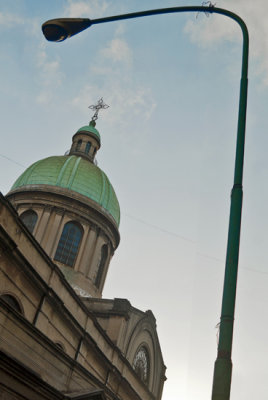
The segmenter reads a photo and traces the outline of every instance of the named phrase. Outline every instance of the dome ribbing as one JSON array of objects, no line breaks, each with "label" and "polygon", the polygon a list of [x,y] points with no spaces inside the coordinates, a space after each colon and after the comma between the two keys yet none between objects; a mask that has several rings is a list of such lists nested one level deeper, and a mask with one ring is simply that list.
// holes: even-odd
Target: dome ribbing
[{"label": "dome ribbing", "polygon": [[[94,164],[80,157],[73,155],[71,156],[54,156],[38,161],[30,166],[16,181],[12,187],[11,191],[24,187],[28,189],[38,189],[38,186],[44,185],[64,188],[70,191],[70,197],[74,191],[92,200],[104,209],[114,220],[119,227],[120,219],[120,207],[114,190],[108,178],[104,172]],[[85,130],[84,126],[81,130]],[[46,190],[49,191],[49,186]]]}]

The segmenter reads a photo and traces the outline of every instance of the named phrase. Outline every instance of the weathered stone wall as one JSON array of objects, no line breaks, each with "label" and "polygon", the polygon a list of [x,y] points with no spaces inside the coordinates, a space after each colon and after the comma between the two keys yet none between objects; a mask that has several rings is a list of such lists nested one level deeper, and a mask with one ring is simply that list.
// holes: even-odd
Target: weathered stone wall
[{"label": "weathered stone wall", "polygon": [[123,398],[124,400],[153,399],[158,398],[140,380],[127,360],[101,327],[93,313],[88,310],[67,282],[60,270],[51,260],[20,220],[16,212],[6,200],[1,197],[0,220],[0,294],[11,294],[17,299],[23,310],[21,314],[4,302],[0,302],[1,309],[0,326],[1,350],[9,354],[24,365],[37,373],[43,381],[62,392],[79,391],[90,388],[102,388],[108,398]]}]

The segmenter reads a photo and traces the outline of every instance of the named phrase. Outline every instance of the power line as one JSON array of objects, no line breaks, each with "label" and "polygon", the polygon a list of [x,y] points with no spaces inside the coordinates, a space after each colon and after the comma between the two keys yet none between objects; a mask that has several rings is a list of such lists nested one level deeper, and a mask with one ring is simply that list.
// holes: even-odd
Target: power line
[{"label": "power line", "polygon": [[184,236],[164,229],[158,226],[145,221],[139,218],[133,216],[129,214],[124,213],[124,215],[136,221],[152,228],[156,230],[160,231],[164,233],[172,236],[177,237],[183,240],[195,244],[193,243],[197,243],[195,241]]},{"label": "power line", "polygon": [[9,161],[14,163],[24,168],[25,168],[27,167],[23,165],[8,157],[4,155],[0,154],[1,157],[6,159],[9,160]]},{"label": "power line", "polygon": [[[129,214],[124,213],[124,215],[144,225],[148,226],[165,234],[167,234],[172,236],[177,237],[185,241],[189,242],[193,244],[196,244],[197,242],[193,240],[179,234],[163,229],[163,228],[145,221],[139,218],[133,216]],[[200,256],[217,262],[223,264],[224,260],[218,258],[205,253],[197,252],[196,254]],[[247,270],[256,273],[261,274],[268,275],[268,270],[267,272],[259,270],[258,270],[240,265],[240,269]]]},{"label": "power line", "polygon": [[[167,234],[171,236],[176,237],[193,244],[196,244],[197,242],[184,236],[174,232],[169,231],[161,227],[148,222],[136,217],[126,213],[124,213],[124,215],[144,225],[148,226],[165,234]],[[224,261],[220,259],[210,255],[198,252],[197,253],[198,255],[202,257],[210,259],[216,261],[220,263],[223,263]],[[268,270],[267,272],[250,268],[246,267],[240,266],[242,269],[261,274],[268,275]],[[16,164],[24,168],[27,168],[24,165],[2,154],[0,154],[1,157],[6,159],[11,162]]]}]

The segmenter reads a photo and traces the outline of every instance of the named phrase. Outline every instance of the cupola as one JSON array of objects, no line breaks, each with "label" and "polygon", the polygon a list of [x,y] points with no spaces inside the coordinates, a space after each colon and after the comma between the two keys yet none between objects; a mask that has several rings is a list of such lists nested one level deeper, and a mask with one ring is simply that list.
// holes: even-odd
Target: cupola
[{"label": "cupola", "polygon": [[70,155],[74,155],[79,156],[90,161],[90,162],[94,162],[94,160],[96,153],[99,149],[101,145],[100,135],[98,131],[95,127],[97,123],[93,120],[91,120],[88,126],[84,126],[79,129],[75,134],[72,139],[72,145],[70,151]]},{"label": "cupola", "polygon": [[53,156],[37,161],[24,171],[16,181],[7,195],[8,198],[16,208],[26,226],[51,258],[60,267],[66,278],[79,294],[83,296],[101,297],[104,284],[110,261],[119,243],[120,238],[118,228],[120,220],[120,207],[114,190],[107,176],[94,162],[94,158],[101,145],[100,135],[96,127],[97,112],[89,124],[77,130],[73,137],[71,149],[68,155]]}]

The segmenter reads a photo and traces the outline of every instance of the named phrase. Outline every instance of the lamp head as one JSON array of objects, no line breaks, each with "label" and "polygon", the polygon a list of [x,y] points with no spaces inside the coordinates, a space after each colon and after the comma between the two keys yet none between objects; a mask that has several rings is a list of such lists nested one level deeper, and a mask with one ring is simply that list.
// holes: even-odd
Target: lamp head
[{"label": "lamp head", "polygon": [[59,19],[54,19],[46,21],[42,26],[42,30],[45,37],[48,41],[60,42],[86,29],[92,25],[90,19],[82,18],[57,18]]}]

